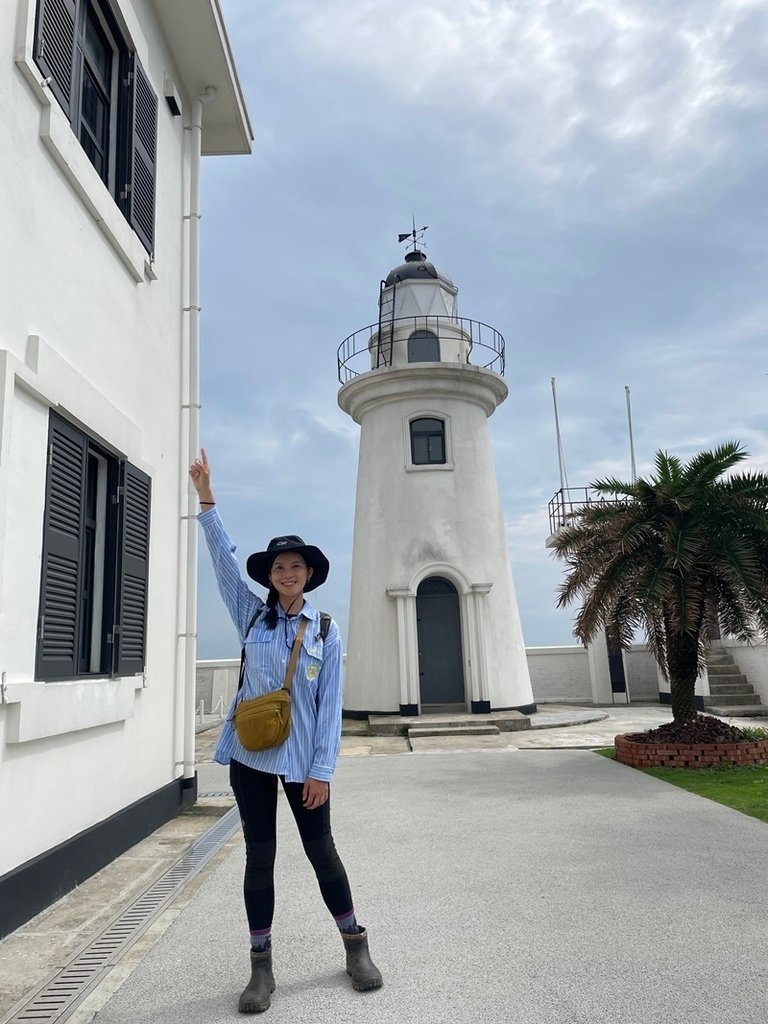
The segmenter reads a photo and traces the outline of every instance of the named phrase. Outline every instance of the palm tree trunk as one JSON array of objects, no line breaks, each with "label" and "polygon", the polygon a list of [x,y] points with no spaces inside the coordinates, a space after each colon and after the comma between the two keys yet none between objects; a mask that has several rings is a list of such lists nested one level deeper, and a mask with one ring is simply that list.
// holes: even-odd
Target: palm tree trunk
[{"label": "palm tree trunk", "polygon": [[698,657],[699,645],[698,638],[685,634],[671,634],[667,631],[666,642],[666,658],[671,691],[672,713],[675,721],[683,721],[695,716],[695,686],[698,673]]}]

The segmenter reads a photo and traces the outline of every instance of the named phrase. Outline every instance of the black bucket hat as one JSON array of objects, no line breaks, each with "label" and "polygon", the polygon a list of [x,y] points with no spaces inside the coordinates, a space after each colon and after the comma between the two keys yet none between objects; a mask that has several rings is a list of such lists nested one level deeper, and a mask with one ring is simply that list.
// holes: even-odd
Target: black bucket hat
[{"label": "black bucket hat", "polygon": [[308,592],[322,585],[327,578],[329,570],[329,561],[318,547],[311,545],[306,545],[298,535],[288,535],[273,538],[269,543],[265,551],[253,553],[247,558],[246,567],[249,576],[265,588],[270,588],[269,575],[272,564],[277,556],[283,553],[294,552],[299,553],[314,571],[303,591]]}]

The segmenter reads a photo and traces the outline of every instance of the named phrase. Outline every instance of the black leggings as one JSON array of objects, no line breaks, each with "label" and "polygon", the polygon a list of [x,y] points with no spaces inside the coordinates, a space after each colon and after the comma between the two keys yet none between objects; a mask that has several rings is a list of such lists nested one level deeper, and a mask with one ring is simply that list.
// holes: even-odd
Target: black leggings
[{"label": "black leggings", "polygon": [[[271,927],[274,909],[274,866],[276,850],[277,784],[278,776],[253,769],[233,759],[230,763],[230,781],[241,816],[246,846],[246,863],[244,883],[244,897],[250,931],[261,931]],[[280,780],[297,824],[304,850],[314,869],[325,904],[335,918],[350,915],[354,909],[346,872],[336,850],[331,831],[330,816],[330,799],[319,808],[308,810],[302,806],[303,784],[287,782],[281,775]]]}]

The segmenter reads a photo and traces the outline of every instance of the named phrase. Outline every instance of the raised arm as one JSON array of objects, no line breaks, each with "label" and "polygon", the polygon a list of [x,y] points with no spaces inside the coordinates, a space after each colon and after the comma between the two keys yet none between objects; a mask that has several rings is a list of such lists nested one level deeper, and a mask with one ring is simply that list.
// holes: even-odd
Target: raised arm
[{"label": "raised arm", "polygon": [[253,593],[242,578],[235,554],[235,546],[225,530],[217,509],[211,485],[211,470],[205,449],[201,449],[200,457],[195,460],[189,471],[190,478],[199,498],[201,510],[198,520],[203,528],[207,545],[211,556],[219,590],[238,632],[239,639],[243,644],[248,624],[255,613],[265,603]]}]

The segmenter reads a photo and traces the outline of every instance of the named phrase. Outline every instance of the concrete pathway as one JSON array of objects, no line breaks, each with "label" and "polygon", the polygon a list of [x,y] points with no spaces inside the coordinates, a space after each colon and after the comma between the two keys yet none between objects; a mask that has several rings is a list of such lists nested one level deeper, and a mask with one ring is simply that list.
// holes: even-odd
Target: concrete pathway
[{"label": "concrete pathway", "polygon": [[[365,997],[346,992],[338,945],[299,848],[291,818],[282,811],[278,921],[275,932],[281,986],[269,1019],[321,1020],[350,1012],[357,1021],[474,1019],[487,1006],[486,1020],[609,1022],[618,1013],[630,1024],[690,1020],[763,1024],[768,1017],[765,941],[755,905],[765,887],[766,826],[577,748],[611,744],[616,733],[645,729],[671,719],[670,709],[639,705],[600,708],[543,705],[530,730],[508,734],[509,749],[410,753],[405,738],[345,735],[333,798],[337,840],[350,872],[362,921],[371,927],[373,947],[389,979],[385,991]],[[106,1010],[103,1005],[133,973],[143,1020],[236,1019],[237,993],[248,971],[240,893],[243,863],[242,840],[236,835],[75,1011],[70,1024],[123,1019],[130,987]],[[0,943],[0,1019],[94,936],[233,804],[226,769],[211,762],[218,728],[198,735],[200,801]],[[706,996],[707,1013],[696,1017]]]},{"label": "concrete pathway", "polygon": [[[387,980],[377,993],[354,994],[345,975],[340,941],[323,905],[285,805],[281,800],[274,949],[278,989],[265,1020],[303,1024],[340,1021],[430,1024],[525,1022],[529,1024],[679,1024],[763,1024],[768,1016],[768,942],[763,901],[766,879],[767,825],[586,751],[553,749],[342,758],[333,787],[335,835],[351,879],[361,921],[369,928],[372,951]],[[98,1015],[98,1024],[192,1024],[237,1020],[237,996],[248,974],[247,935],[241,900],[243,853],[239,845],[212,874]]]}]

